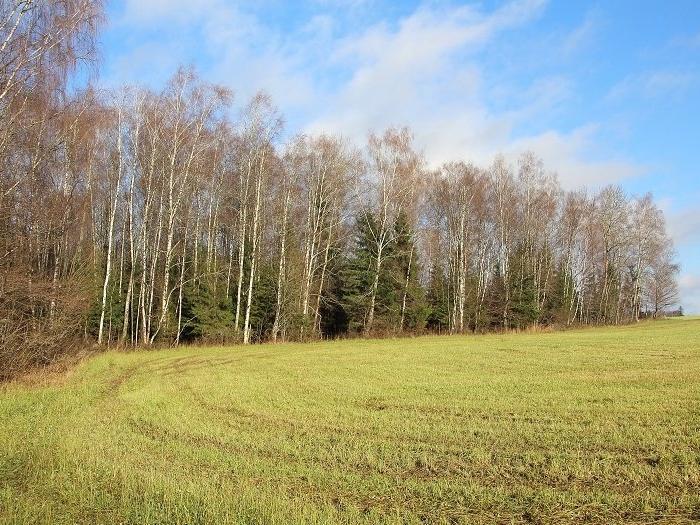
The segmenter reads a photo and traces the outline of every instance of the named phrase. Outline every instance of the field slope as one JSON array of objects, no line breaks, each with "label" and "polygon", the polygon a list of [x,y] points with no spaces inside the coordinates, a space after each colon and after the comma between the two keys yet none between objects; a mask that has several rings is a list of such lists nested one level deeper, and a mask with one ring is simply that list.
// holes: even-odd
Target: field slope
[{"label": "field slope", "polygon": [[0,391],[0,523],[334,523],[338,522],[445,523],[689,523],[700,519],[700,319],[676,319],[623,327],[554,333],[343,342],[102,354],[82,364],[60,384],[38,388],[11,384]]}]

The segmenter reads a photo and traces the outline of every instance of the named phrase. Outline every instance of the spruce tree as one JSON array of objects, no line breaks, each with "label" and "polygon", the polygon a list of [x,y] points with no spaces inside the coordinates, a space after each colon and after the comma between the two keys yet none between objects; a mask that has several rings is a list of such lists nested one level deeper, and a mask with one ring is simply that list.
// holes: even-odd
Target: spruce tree
[{"label": "spruce tree", "polygon": [[427,307],[426,325],[429,330],[440,333],[445,332],[449,330],[449,298],[448,283],[443,270],[439,265],[434,264],[430,272],[426,299]]},{"label": "spruce tree", "polygon": [[372,229],[374,217],[366,210],[356,220],[353,246],[352,251],[345,266],[342,271],[342,301],[348,320],[348,330],[352,333],[358,333],[362,331],[365,325],[367,310],[369,305],[368,296],[372,281],[372,273],[376,258],[372,249]]},{"label": "spruce tree", "polygon": [[392,310],[398,308],[399,324],[397,328],[401,331],[406,330],[416,332],[424,330],[428,315],[428,308],[425,296],[425,292],[419,281],[420,269],[418,249],[415,244],[415,235],[405,212],[401,212],[397,217],[394,227],[395,235],[394,257],[389,266],[393,274],[396,285],[392,298],[398,299],[398,305],[392,305]]},{"label": "spruce tree", "polygon": [[214,293],[212,287],[205,279],[195,285],[191,285],[186,288],[183,294],[182,311],[182,326],[181,341],[189,341],[201,339],[211,341],[225,341],[232,332],[233,320],[231,301],[220,293]]}]

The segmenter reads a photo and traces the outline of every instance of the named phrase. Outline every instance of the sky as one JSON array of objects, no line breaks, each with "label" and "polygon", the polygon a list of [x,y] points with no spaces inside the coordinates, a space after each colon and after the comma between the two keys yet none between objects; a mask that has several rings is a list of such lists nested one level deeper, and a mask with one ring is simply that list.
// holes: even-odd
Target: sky
[{"label": "sky", "polygon": [[633,196],[651,192],[664,211],[680,262],[681,303],[687,313],[700,313],[700,0],[617,0],[613,1],[525,0],[468,2],[403,0],[116,0],[108,2],[108,22],[101,38],[100,84],[106,88],[129,84],[160,88],[180,65],[193,66],[204,80],[231,87],[240,106],[259,89],[267,91],[285,116],[287,136],[321,131],[340,134],[361,145],[370,131],[380,131],[389,126],[409,126],[428,163],[436,166],[445,161],[464,159],[486,166],[498,152],[513,160],[524,150],[532,150],[556,173],[565,189],[596,188],[612,183],[620,184]]}]

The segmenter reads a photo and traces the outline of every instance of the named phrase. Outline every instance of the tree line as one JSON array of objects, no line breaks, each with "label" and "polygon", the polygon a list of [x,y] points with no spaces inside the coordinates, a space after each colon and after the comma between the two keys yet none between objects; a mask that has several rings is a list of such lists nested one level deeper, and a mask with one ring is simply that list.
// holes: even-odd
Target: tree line
[{"label": "tree line", "polygon": [[0,376],[52,360],[56,355],[85,344],[143,346],[199,342],[306,340],[333,337],[523,329],[530,326],[621,323],[664,314],[677,301],[677,267],[662,213],[649,195],[631,196],[615,185],[595,191],[565,191],[536,155],[527,151],[513,164],[500,155],[488,166],[453,161],[436,169],[428,167],[405,127],[370,134],[362,148],[332,135],[299,135],[283,141],[283,118],[269,97],[261,92],[235,110],[231,91],[203,81],[191,70],[180,69],[161,91],[127,87],[109,92],[69,87],[82,60],[92,60],[104,8],[97,0],[0,1],[0,361]]}]

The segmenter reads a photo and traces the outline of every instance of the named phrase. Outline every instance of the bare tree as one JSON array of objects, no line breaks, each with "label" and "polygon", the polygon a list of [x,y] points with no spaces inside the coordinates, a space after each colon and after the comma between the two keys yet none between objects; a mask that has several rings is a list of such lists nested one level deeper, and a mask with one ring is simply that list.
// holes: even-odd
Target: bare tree
[{"label": "bare tree", "polygon": [[[245,187],[244,200],[241,204],[244,210],[240,218],[242,225],[239,235],[239,282],[237,294],[236,321],[237,327],[240,308],[246,238],[246,232],[249,231],[250,250],[245,317],[243,327],[243,343],[248,344],[251,340],[251,310],[253,299],[253,291],[258,263],[262,212],[263,192],[269,173],[273,147],[282,127],[282,119],[277,110],[273,105],[268,95],[259,92],[251,101],[244,112],[241,133],[241,156],[239,162],[242,182]],[[247,224],[249,219],[251,223],[249,230]]]},{"label": "bare tree", "polygon": [[163,90],[124,89],[109,97],[89,87],[77,89],[74,75],[95,58],[96,38],[104,10],[101,0],[0,0],[0,377],[28,366],[48,362],[66,349],[90,342],[140,345],[173,344],[207,333],[208,322],[220,339],[240,339],[245,345],[257,340],[320,337],[361,328],[365,336],[385,327],[399,332],[423,329],[423,312],[430,310],[432,329],[454,331],[519,328],[532,324],[620,323],[662,315],[678,302],[678,267],[662,213],[650,195],[635,197],[612,185],[594,193],[564,192],[538,156],[525,152],[514,165],[499,156],[486,169],[467,162],[452,162],[428,174],[406,128],[371,135],[362,153],[337,136],[295,137],[284,150],[278,146],[283,120],[268,95],[256,94],[235,118],[228,89],[201,81],[192,70],[179,69]]},{"label": "bare tree", "polygon": [[108,178],[109,187],[108,192],[109,196],[107,240],[106,266],[102,289],[101,311],[98,332],[98,345],[103,343],[104,324],[107,305],[107,298],[112,270],[112,261],[114,238],[114,225],[116,217],[120,194],[120,189],[122,178],[123,167],[122,128],[122,118],[123,108],[122,103],[117,102],[116,120],[113,124],[116,132],[116,148],[114,164],[114,175]]},{"label": "bare tree", "polygon": [[[365,334],[369,334],[373,326],[378,286],[386,249],[396,239],[394,226],[399,213],[411,205],[415,196],[416,184],[422,163],[420,156],[412,149],[412,137],[407,128],[399,129],[388,129],[382,136],[370,135],[368,145],[368,179],[373,188],[373,192],[370,198],[368,212],[376,216],[376,220],[367,220],[367,225],[373,239],[375,260],[372,285],[369,294],[369,305],[364,328]],[[369,219],[369,215],[365,214],[365,218]]]},{"label": "bare tree", "polygon": [[644,297],[647,311],[653,318],[657,318],[663,315],[678,304],[679,294],[677,279],[677,275],[679,271],[679,267],[673,260],[674,256],[671,242],[665,238],[661,248],[651,262],[649,270],[648,283],[644,290]]}]

